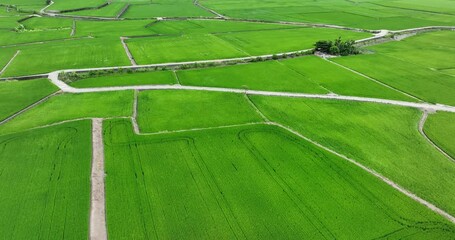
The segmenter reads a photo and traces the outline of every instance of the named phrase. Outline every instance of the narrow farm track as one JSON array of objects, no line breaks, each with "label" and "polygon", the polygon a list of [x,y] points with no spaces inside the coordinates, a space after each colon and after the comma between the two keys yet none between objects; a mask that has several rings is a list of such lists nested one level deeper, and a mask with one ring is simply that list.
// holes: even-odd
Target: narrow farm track
[{"label": "narrow farm track", "polygon": [[54,72],[49,74],[49,78],[53,84],[60,88],[63,92],[76,93],[103,92],[131,90],[193,90],[198,91],[221,92],[255,95],[268,96],[285,97],[302,98],[323,99],[336,100],[360,102],[366,102],[399,106],[422,109],[426,109],[430,111],[434,111],[455,112],[455,106],[437,105],[426,103],[409,102],[385,99],[370,98],[362,97],[327,94],[328,95],[283,92],[261,91],[230,88],[203,87],[193,86],[171,85],[153,85],[135,86],[113,87],[87,88],[79,89],[70,86],[58,79],[59,72]]},{"label": "narrow farm track", "polygon": [[107,240],[106,218],[105,209],[105,191],[104,180],[105,176],[104,165],[104,147],[103,138],[102,123],[103,119],[95,118],[92,122],[92,132],[93,158],[92,162],[91,185],[91,201],[90,224],[90,240]]},{"label": "narrow farm track", "polygon": [[13,56],[8,62],[2,69],[0,72],[0,76],[5,72],[8,67],[14,60],[19,54],[20,52],[20,50],[17,50],[15,54]]},{"label": "narrow farm track", "polygon": [[298,137],[307,141],[324,150],[344,159],[345,160],[353,164],[372,175],[381,180],[390,186],[402,193],[436,213],[447,219],[451,222],[455,224],[455,217],[441,209],[429,202],[423,199],[396,183],[382,175],[370,168],[365,166],[362,164],[327,147],[326,147],[311,139],[290,128],[278,123],[273,122],[268,124],[277,126],[288,131]]},{"label": "narrow farm track", "polygon": [[120,37],[121,42],[126,54],[128,58],[131,63],[132,66],[137,66],[137,64],[132,54],[129,49],[127,44],[126,44],[125,40],[129,38],[126,37]]},{"label": "narrow farm track", "polygon": [[429,112],[425,110],[424,109],[422,117],[419,123],[418,128],[419,131],[422,136],[436,149],[448,159],[454,162],[455,162],[455,159],[451,157],[448,153],[443,150],[443,149],[436,145],[436,143],[429,138],[426,134],[424,130],[424,126],[429,115]]},{"label": "narrow farm track", "polygon": [[199,0],[194,0],[193,3],[196,6],[208,12],[213,14],[222,19],[226,19],[229,18],[215,11],[214,10],[204,6],[199,3]]},{"label": "narrow farm track", "polygon": [[32,104],[16,113],[1,121],[0,124],[1,125],[2,125],[8,122],[25,112],[46,101],[50,99],[52,97],[61,93],[59,90],[58,92],[56,92],[47,96]]},{"label": "narrow farm track", "polygon": [[140,134],[140,130],[137,121],[138,103],[138,96],[139,92],[140,91],[136,90],[134,92],[133,108],[132,121],[133,129],[135,133],[135,134],[139,135]]}]

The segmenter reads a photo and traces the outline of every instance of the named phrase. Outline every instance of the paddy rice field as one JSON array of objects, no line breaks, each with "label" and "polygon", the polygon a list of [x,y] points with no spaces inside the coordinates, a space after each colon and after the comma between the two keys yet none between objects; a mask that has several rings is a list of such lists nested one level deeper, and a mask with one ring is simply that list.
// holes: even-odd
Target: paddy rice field
[{"label": "paddy rice field", "polygon": [[[381,0],[329,1],[287,0],[280,1],[192,0],[90,0],[86,1],[0,0],[0,239],[352,239],[455,239],[455,123],[455,4],[448,0]],[[330,56],[312,52],[316,41],[338,39],[364,42],[356,45],[361,54],[347,56]]]}]

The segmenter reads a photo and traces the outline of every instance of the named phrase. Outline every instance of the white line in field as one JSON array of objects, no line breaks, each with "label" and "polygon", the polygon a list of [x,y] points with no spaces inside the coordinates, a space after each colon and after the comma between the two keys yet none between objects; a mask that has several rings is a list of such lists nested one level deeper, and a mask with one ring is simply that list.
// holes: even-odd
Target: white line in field
[{"label": "white line in field", "polygon": [[373,170],[354,160],[320,144],[319,143],[308,138],[304,136],[298,132],[290,128],[285,126],[278,123],[273,122],[268,124],[274,125],[286,130],[299,137],[327,151],[337,156],[342,158],[355,165],[359,167],[365,171],[381,180],[390,186],[404,194],[412,199],[425,206],[434,212],[442,216],[447,219],[453,223],[455,223],[455,217],[454,217],[448,213],[429,202],[421,198],[415,194],[402,187],[396,183]]},{"label": "white line in field", "polygon": [[424,130],[424,126],[428,117],[429,113],[428,111],[424,110],[423,113],[421,120],[420,120],[418,128],[420,133],[430,144],[447,158],[450,160],[455,162],[455,159],[453,158],[447,153],[442,149],[435,144],[426,134]]},{"label": "white line in field", "polygon": [[2,125],[10,121],[15,118],[19,115],[42,103],[43,102],[47,101],[50,98],[62,92],[59,92],[61,91],[54,93],[47,96],[30,105],[16,113],[1,121],[0,124],[1,125]]},{"label": "white line in field", "polygon": [[0,72],[0,76],[1,75],[5,72],[7,68],[19,54],[20,52],[20,50],[17,50],[15,54],[13,56],[8,62],[2,69]]},{"label": "white line in field", "polygon": [[92,165],[91,182],[91,201],[90,224],[90,240],[107,240],[106,218],[105,207],[105,191],[104,180],[105,176],[104,165],[104,150],[102,125],[103,119],[95,118],[97,119],[93,119],[92,133],[93,155]]},{"label": "white line in field", "polygon": [[256,125],[267,124],[264,122],[249,122],[251,123],[235,124],[231,125],[227,125],[212,127],[194,128],[190,129],[174,130],[166,131],[168,130],[163,131],[148,133],[135,133],[138,135],[142,135],[146,136],[155,135],[169,134],[176,133],[191,132],[209,130],[218,129],[235,128],[233,127],[249,126]]},{"label": "white line in field", "polygon": [[328,62],[340,67],[353,73],[365,78],[374,82],[390,89],[398,92],[404,95],[414,99],[422,102],[422,100],[405,92],[386,84],[373,78],[359,72],[343,65],[325,58],[322,58]]},{"label": "white line in field", "polygon": [[326,95],[318,94],[295,93],[252,90],[229,88],[206,87],[194,86],[168,85],[154,85],[134,86],[112,87],[88,88],[75,88],[70,86],[58,79],[58,72],[54,72],[49,75],[49,79],[64,92],[77,93],[100,92],[118,91],[127,90],[189,90],[202,91],[223,92],[267,96],[302,98],[338,100],[360,102],[366,102],[399,106],[422,109],[426,109],[430,111],[434,111],[455,112],[455,107],[437,104],[409,102],[393,100],[373,98],[327,94]]},{"label": "white line in field", "polygon": [[266,122],[270,122],[270,121],[259,109],[256,105],[256,104],[253,103],[247,94],[243,95],[245,96],[246,100],[249,104],[256,112],[257,114],[261,116],[262,119]]}]

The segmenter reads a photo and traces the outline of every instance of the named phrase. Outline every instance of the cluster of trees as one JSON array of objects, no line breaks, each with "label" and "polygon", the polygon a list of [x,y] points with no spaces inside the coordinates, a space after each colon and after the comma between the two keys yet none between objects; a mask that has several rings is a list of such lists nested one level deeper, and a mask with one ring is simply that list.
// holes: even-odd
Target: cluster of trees
[{"label": "cluster of trees", "polygon": [[328,54],[333,55],[339,55],[344,56],[351,55],[355,55],[360,53],[359,49],[355,46],[355,41],[353,40],[342,41],[341,37],[340,37],[334,41],[329,41],[323,40],[316,42],[314,51],[317,51]]}]

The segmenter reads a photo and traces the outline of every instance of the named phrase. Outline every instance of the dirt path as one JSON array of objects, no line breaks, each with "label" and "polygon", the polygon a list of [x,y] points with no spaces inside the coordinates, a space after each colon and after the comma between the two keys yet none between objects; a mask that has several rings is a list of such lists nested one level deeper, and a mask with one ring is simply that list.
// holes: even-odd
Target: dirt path
[{"label": "dirt path", "polygon": [[20,52],[20,50],[17,50],[15,54],[13,56],[8,62],[2,69],[0,72],[0,76],[1,75],[5,72],[7,68],[19,54]]},{"label": "dirt path", "polygon": [[52,2],[51,0],[50,3],[39,11],[40,13],[44,13],[46,9],[50,7],[50,6],[54,4],[53,0]]},{"label": "dirt path", "polygon": [[129,38],[124,37],[120,37],[121,42],[124,49],[130,61],[132,66],[137,66],[137,64],[127,45],[125,41],[125,40]]},{"label": "dirt path", "polygon": [[132,121],[133,129],[135,133],[135,134],[139,135],[140,133],[139,125],[138,125],[137,121],[138,103],[138,97],[139,91],[135,89],[134,94],[133,108]]},{"label": "dirt path", "polygon": [[425,110],[424,109],[423,114],[421,120],[420,120],[418,128],[421,135],[436,149],[441,153],[448,159],[454,162],[455,162],[455,159],[451,157],[451,156],[438,146],[437,147],[436,143],[431,140],[426,134],[424,130],[424,126],[429,115],[429,112]]},{"label": "dirt path", "polygon": [[199,3],[199,0],[194,0],[193,3],[196,6],[204,10],[213,14],[222,19],[227,19],[229,18],[209,8],[204,6]]},{"label": "dirt path", "polygon": [[116,16],[117,19],[121,18],[122,15],[127,11],[130,6],[130,5],[131,4],[127,3]]},{"label": "dirt path", "polygon": [[434,111],[455,112],[455,107],[437,104],[437,105],[426,103],[407,102],[394,100],[371,98],[351,96],[347,96],[328,94],[324,95],[320,94],[292,93],[288,92],[278,92],[266,91],[250,90],[230,88],[205,87],[193,86],[169,85],[153,85],[135,86],[113,87],[87,88],[75,88],[70,86],[58,79],[58,72],[54,72],[49,75],[51,82],[61,89],[64,92],[77,93],[100,92],[104,92],[128,90],[191,90],[200,91],[223,92],[235,93],[253,95],[269,96],[286,97],[301,98],[324,99],[361,102],[366,102],[392,105],[415,108],[422,109],[426,109],[430,111]]},{"label": "dirt path", "polygon": [[105,211],[105,191],[104,180],[105,176],[104,165],[104,149],[102,131],[102,123],[103,119],[95,118],[97,119],[93,119],[92,132],[93,156],[92,164],[91,183],[91,201],[90,224],[90,240],[107,240],[106,218]]},{"label": "dirt path", "polygon": [[304,136],[298,132],[288,127],[282,125],[278,123],[268,123],[274,125],[286,130],[295,135],[315,145],[320,148],[329,152],[359,167],[370,174],[381,180],[390,186],[426,207],[436,213],[442,216],[450,221],[455,224],[455,217],[454,217],[448,213],[427,201],[423,199],[401,186],[389,179],[383,176],[372,169],[367,167],[360,163],[337,152],[322,145],[315,141]]},{"label": "dirt path", "polygon": [[76,20],[73,19],[72,26],[72,30],[70,34],[71,37],[75,36],[76,32]]}]

